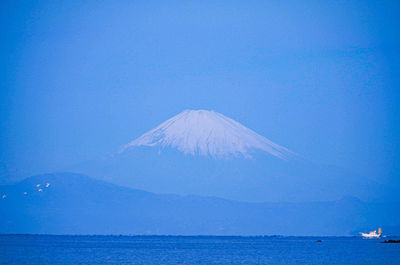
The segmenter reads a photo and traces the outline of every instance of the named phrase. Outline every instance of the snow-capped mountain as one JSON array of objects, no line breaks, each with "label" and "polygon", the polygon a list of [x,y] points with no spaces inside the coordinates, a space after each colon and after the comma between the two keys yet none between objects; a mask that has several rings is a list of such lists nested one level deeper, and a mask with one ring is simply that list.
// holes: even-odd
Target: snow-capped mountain
[{"label": "snow-capped mountain", "polygon": [[186,110],[171,118],[128,144],[121,149],[121,153],[130,147],[141,146],[173,147],[186,154],[209,156],[216,158],[227,158],[233,156],[242,156],[246,158],[251,157],[251,151],[260,150],[279,158],[285,159],[294,154],[286,148],[274,143],[266,138],[258,134],[239,123],[215,111],[201,110]]},{"label": "snow-capped mountain", "polygon": [[67,170],[82,173],[120,185],[158,193],[191,194],[213,196],[245,201],[304,201],[335,200],[348,195],[368,200],[374,197],[380,185],[369,179],[335,167],[316,164],[271,141],[229,118],[214,111],[198,110],[186,110],[168,120],[124,146],[119,152],[105,159],[83,163]]}]

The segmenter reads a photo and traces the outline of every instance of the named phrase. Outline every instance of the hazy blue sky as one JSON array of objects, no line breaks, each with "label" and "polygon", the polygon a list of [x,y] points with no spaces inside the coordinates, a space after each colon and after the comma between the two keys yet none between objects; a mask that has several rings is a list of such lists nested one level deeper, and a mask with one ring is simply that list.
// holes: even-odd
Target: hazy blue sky
[{"label": "hazy blue sky", "polygon": [[1,39],[0,48],[1,173],[6,173],[16,169],[21,172],[36,173],[54,170],[84,160],[93,159],[118,150],[123,145],[184,109],[212,109],[236,120],[277,143],[318,162],[337,165],[361,173],[370,173],[385,181],[399,182],[400,136],[400,92],[399,50],[400,41],[399,18],[400,6],[398,1],[141,1],[4,1],[0,2]]}]

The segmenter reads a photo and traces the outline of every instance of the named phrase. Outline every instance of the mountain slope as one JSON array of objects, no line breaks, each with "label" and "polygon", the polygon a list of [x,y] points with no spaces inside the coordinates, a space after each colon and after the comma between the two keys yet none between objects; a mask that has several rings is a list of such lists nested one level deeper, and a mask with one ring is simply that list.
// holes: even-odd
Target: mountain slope
[{"label": "mountain slope", "polygon": [[163,195],[125,188],[77,174],[61,173],[35,176],[13,185],[0,186],[0,194],[6,198],[0,197],[0,233],[41,233],[64,234],[137,234],[226,235],[348,235],[360,229],[372,229],[379,225],[389,234],[389,228],[399,226],[400,215],[395,204],[368,204],[354,198],[347,198],[330,202],[288,203],[246,203],[210,197],[192,196]]},{"label": "mountain slope", "polygon": [[283,160],[260,152],[254,152],[251,159],[246,159],[242,157],[233,157],[229,159],[214,159],[209,157],[186,155],[179,151],[168,147],[161,150],[154,147],[144,146],[135,146],[119,154],[99,160],[89,161],[67,169],[70,171],[90,175],[100,179],[120,185],[160,193],[173,193],[183,195],[195,194],[205,196],[216,196],[236,200],[257,202],[268,201],[304,201],[337,200],[344,196],[354,196],[364,200],[369,200],[377,198],[394,197],[396,193],[389,192],[379,184],[367,178],[336,167],[316,164],[306,160],[298,159]]}]

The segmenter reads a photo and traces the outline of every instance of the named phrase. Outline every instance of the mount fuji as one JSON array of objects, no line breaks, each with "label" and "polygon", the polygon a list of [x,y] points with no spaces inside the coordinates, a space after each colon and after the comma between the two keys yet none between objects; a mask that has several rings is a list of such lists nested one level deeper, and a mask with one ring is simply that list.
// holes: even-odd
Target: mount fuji
[{"label": "mount fuji", "polygon": [[267,201],[275,202],[290,201],[311,201],[336,200],[346,196],[354,196],[364,200],[369,200],[380,196],[383,189],[379,184],[367,178],[333,166],[320,165],[303,158],[292,151],[269,140],[230,118],[214,111],[202,110],[185,110],[122,147],[116,154],[100,160],[83,163],[67,170],[85,174],[116,184],[157,193],[171,193],[185,195],[189,194],[221,197],[229,199],[254,202]]},{"label": "mount fuji", "polygon": [[285,148],[276,144],[264,137],[247,128],[241,124],[221,114],[214,111],[200,110],[185,110],[123,147],[121,151],[122,152],[132,147],[141,146],[148,146],[171,147],[176,149],[186,154],[209,156],[216,158],[228,158],[234,156],[242,156],[249,159],[251,150],[260,150],[279,158],[286,159],[294,153]]}]

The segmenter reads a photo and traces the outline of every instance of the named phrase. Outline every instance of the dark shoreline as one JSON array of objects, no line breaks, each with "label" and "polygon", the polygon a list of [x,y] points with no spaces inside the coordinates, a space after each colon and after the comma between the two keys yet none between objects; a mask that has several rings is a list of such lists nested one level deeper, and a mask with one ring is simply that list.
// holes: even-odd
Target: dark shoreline
[{"label": "dark shoreline", "polygon": [[400,243],[400,240],[386,240],[382,242],[380,243]]}]

